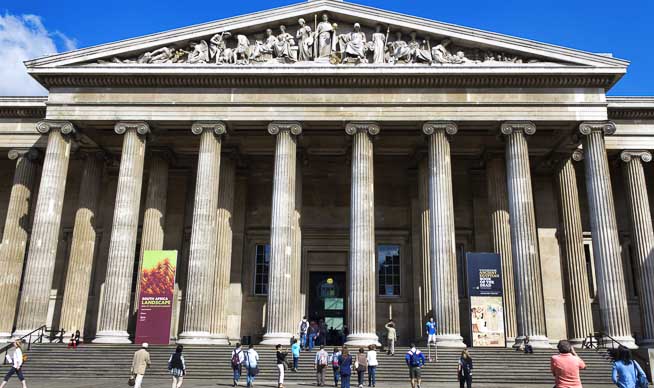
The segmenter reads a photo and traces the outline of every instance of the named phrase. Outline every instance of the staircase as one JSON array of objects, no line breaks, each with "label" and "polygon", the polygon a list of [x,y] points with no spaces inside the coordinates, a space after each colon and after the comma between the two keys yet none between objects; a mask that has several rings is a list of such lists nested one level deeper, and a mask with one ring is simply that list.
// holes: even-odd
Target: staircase
[{"label": "staircase", "polygon": [[[86,379],[115,378],[129,375],[133,352],[140,348],[135,345],[97,345],[85,344],[74,350],[60,344],[44,344],[32,347],[28,354],[29,359],[25,366],[25,372],[31,378],[65,378]],[[544,351],[529,355],[509,349],[474,348],[470,350],[474,365],[473,375],[476,382],[499,384],[508,383],[524,385],[554,384],[549,369],[549,361],[552,351]],[[230,363],[231,346],[187,346],[184,351],[188,372],[186,379],[199,379],[230,382],[232,374]],[[422,374],[424,382],[456,382],[456,374],[459,351],[440,349],[437,362],[430,362],[423,370]],[[581,373],[583,384],[610,386],[611,365],[604,354],[591,350],[583,350],[578,353],[586,361],[587,369]],[[380,364],[377,371],[377,381],[382,382],[407,382],[408,371],[404,361],[404,353],[398,353],[393,357],[379,352],[378,357]],[[152,365],[148,370],[148,378],[168,378],[167,361],[175,346],[150,346]],[[260,381],[275,381],[277,374],[275,362],[275,352],[272,347],[256,346],[260,359],[260,373],[256,379]],[[287,371],[286,380],[290,382],[315,382],[315,373],[312,367],[315,353],[303,352],[300,356],[299,373]],[[332,371],[328,368],[327,381],[331,381]]]}]

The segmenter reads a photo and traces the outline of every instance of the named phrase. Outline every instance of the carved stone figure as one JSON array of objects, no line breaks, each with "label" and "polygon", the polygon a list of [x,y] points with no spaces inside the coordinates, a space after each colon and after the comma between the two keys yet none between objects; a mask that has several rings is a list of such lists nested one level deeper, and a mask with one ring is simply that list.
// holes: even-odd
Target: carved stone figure
[{"label": "carved stone figure", "polygon": [[367,63],[366,54],[366,35],[361,31],[361,27],[359,23],[355,23],[353,31],[346,34],[339,35],[339,41],[341,52],[341,61],[345,63],[348,58],[352,58],[361,63]]},{"label": "carved stone figure", "polygon": [[424,40],[421,45],[417,40],[416,37],[417,34],[414,30],[410,35],[412,40],[408,43],[411,50],[411,56],[414,63],[425,63],[430,64],[432,61],[432,56],[428,47],[424,47],[429,44]]},{"label": "carved stone figure", "polygon": [[458,64],[466,62],[465,54],[461,50],[457,55],[453,55],[448,49],[448,47],[451,43],[451,40],[446,39],[432,49],[432,53],[433,63],[438,64]]},{"label": "carved stone figure", "polygon": [[251,49],[250,59],[256,62],[267,62],[272,60],[274,52],[274,47],[277,45],[278,41],[277,37],[273,35],[272,29],[268,28],[266,31],[266,36],[264,41],[257,40],[254,45]]},{"label": "carved stone figure", "polygon": [[226,31],[219,34],[212,36],[209,42],[209,49],[210,59],[212,59],[218,64],[224,59],[222,53],[227,49],[226,40],[231,37],[231,33]]},{"label": "carved stone figure", "polygon": [[147,52],[143,54],[137,59],[136,63],[151,63],[155,64],[170,63],[174,53],[174,49],[167,47],[162,47],[151,52]]},{"label": "carved stone figure", "polygon": [[204,40],[198,42],[193,42],[189,44],[193,50],[188,56],[187,63],[191,64],[202,63],[209,63],[209,47],[206,41]]},{"label": "carved stone figure", "polygon": [[310,26],[306,25],[305,20],[301,18],[297,21],[300,26],[296,33],[296,37],[298,41],[298,61],[308,61],[312,59],[313,53],[314,37]]},{"label": "carved stone figure", "polygon": [[281,33],[277,37],[277,42],[274,46],[275,57],[280,58],[289,59],[294,61],[291,55],[291,47],[295,45],[295,41],[292,35],[286,32],[286,28],[285,25],[280,25],[280,29]]},{"label": "carved stone figure", "polygon": [[233,57],[233,62],[237,64],[249,64],[250,52],[250,43],[246,35],[237,35],[237,46],[234,50]]},{"label": "carved stone figure", "polygon": [[315,34],[317,41],[318,42],[314,42],[314,59],[323,58],[329,58],[331,54],[334,49],[335,41],[334,37],[335,31],[334,27],[329,21],[328,15],[324,14],[322,16],[322,20],[317,26]]},{"label": "carved stone figure", "polygon": [[369,44],[370,50],[374,51],[373,52],[373,63],[378,64],[385,63],[386,43],[387,37],[382,31],[382,26],[377,24],[376,28],[376,32],[372,34],[372,38]]},{"label": "carved stone figure", "polygon": [[402,39],[402,34],[399,30],[396,34],[396,40],[390,43],[392,55],[391,56],[391,63],[397,63],[400,61],[407,63],[411,63],[411,50],[407,43]]}]

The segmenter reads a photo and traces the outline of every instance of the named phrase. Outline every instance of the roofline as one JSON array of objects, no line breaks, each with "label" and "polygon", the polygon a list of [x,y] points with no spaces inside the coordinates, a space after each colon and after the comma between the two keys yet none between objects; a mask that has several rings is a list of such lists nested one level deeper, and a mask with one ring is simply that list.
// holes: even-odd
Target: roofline
[{"label": "roofline", "polygon": [[22,119],[26,118],[41,119],[45,118],[46,114],[46,104],[48,97],[44,96],[0,96],[0,118],[5,118]]},{"label": "roofline", "polygon": [[608,106],[607,106],[609,118],[619,120],[654,120],[654,96],[616,96],[612,97],[607,97]]}]

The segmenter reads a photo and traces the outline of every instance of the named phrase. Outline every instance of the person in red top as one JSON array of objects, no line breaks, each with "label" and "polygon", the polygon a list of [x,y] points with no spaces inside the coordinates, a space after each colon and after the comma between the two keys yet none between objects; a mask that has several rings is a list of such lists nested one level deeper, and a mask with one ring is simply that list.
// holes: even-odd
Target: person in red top
[{"label": "person in red top", "polygon": [[585,369],[586,366],[583,360],[579,357],[577,355],[569,341],[565,340],[560,340],[557,346],[559,353],[558,355],[553,355],[551,359],[551,371],[555,379],[555,388],[582,388],[582,384],[580,378],[580,369]]}]

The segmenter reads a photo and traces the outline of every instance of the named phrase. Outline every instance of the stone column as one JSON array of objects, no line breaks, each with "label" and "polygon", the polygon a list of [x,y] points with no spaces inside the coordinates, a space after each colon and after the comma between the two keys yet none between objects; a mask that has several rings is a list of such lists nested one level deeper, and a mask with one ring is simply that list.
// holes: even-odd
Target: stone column
[{"label": "stone column", "polygon": [[534,205],[528,148],[525,135],[533,135],[536,130],[535,124],[528,122],[508,122],[501,125],[501,133],[506,136],[506,165],[511,239],[515,287],[517,334],[515,346],[519,346],[527,335],[533,348],[550,348],[549,341],[546,335],[543,292],[539,253],[534,210]]},{"label": "stone column", "polygon": [[450,146],[448,137],[457,133],[457,125],[452,122],[428,122],[423,125],[423,132],[428,138],[428,153],[430,245],[432,304],[434,318],[438,325],[438,330],[436,340],[439,346],[448,347],[465,347],[460,332],[459,304],[453,202]]},{"label": "stone column", "polygon": [[84,163],[78,198],[78,203],[73,230],[71,249],[69,258],[59,327],[68,332],[79,330],[83,336],[93,264],[95,255],[97,227],[97,218],[99,214],[98,206],[101,188],[105,154],[99,151],[92,151],[82,153],[82,159]]},{"label": "stone column", "polygon": [[564,254],[565,284],[567,299],[569,337],[574,346],[580,346],[586,337],[593,333],[593,326],[592,311],[590,301],[589,284],[584,250],[583,231],[577,184],[576,172],[572,160],[581,160],[581,151],[575,151],[571,158],[566,158],[558,168],[556,172],[556,184],[560,211],[561,227],[560,239]]},{"label": "stone column", "polygon": [[418,326],[418,336],[422,337],[424,324],[431,315],[432,309],[432,298],[430,250],[430,226],[429,195],[429,168],[428,157],[419,162],[418,180],[420,221],[420,229],[421,233],[420,242],[421,251],[420,255],[421,259],[419,268],[421,281],[421,285],[419,307],[420,312]]},{"label": "stone column", "polygon": [[221,157],[221,137],[226,131],[226,125],[221,122],[208,122],[192,124],[192,132],[200,137],[195,194],[187,275],[186,300],[183,332],[179,336],[179,343],[188,344],[202,344],[211,343],[212,303],[214,296],[214,287],[216,244],[216,225]]},{"label": "stone column", "polygon": [[376,277],[377,269],[375,240],[374,205],[374,191],[373,146],[371,137],[379,134],[381,128],[375,123],[354,122],[346,124],[346,134],[353,136],[351,169],[351,194],[349,272],[348,324],[351,332],[345,343],[350,346],[366,346],[370,344],[378,344],[378,338],[376,334]]},{"label": "stone column", "polygon": [[271,227],[271,248],[269,270],[269,281],[266,320],[266,333],[263,338],[262,344],[274,345],[280,343],[288,343],[289,338],[296,332],[295,311],[294,278],[301,274],[292,273],[294,269],[294,225],[296,170],[296,136],[300,134],[302,130],[300,123],[271,123],[268,128],[270,134],[276,136],[275,161],[274,170]]},{"label": "stone column", "polygon": [[11,338],[16,308],[18,301],[20,281],[22,276],[26,247],[29,236],[29,225],[32,196],[38,168],[36,161],[40,153],[35,148],[10,150],[8,154],[9,159],[17,161],[9,201],[2,242],[0,246],[0,267],[2,271],[0,278],[0,343],[5,342]]},{"label": "stone column", "polygon": [[642,162],[649,162],[653,159],[651,153],[644,151],[622,151],[621,160],[625,162],[622,166],[629,206],[629,211],[631,223],[632,249],[637,267],[638,280],[643,332],[640,346],[654,347],[654,234],[652,223],[650,207],[646,183]]},{"label": "stone column", "polygon": [[94,343],[130,343],[128,329],[131,295],[131,289],[136,251],[137,235],[146,143],[146,136],[151,130],[146,122],[118,122],[115,126],[115,132],[119,135],[123,135],[123,141],[113,220],[107,264],[106,275],[98,329]]},{"label": "stone column", "polygon": [[214,343],[223,344],[228,344],[227,323],[228,295],[229,291],[232,255],[234,195],[235,185],[235,161],[228,157],[221,160],[219,189],[217,213],[215,269],[213,295],[211,333]]},{"label": "stone column", "polygon": [[293,292],[296,297],[294,301],[295,307],[294,317],[298,323],[300,318],[305,315],[305,295],[301,293],[302,267],[302,239],[301,226],[302,192],[302,163],[298,160],[297,162],[295,192],[295,208],[293,214],[293,239],[294,243],[293,260],[293,274],[298,274],[293,277],[294,283],[293,288]]},{"label": "stone column", "polygon": [[586,182],[591,223],[592,241],[598,288],[597,292],[599,300],[601,318],[603,329],[607,334],[629,347],[635,347],[635,341],[632,336],[629,318],[621,252],[608,162],[603,135],[609,135],[615,132],[615,125],[611,122],[585,122],[579,125],[579,130],[583,137],[583,142]]},{"label": "stone column", "polygon": [[47,315],[59,237],[61,217],[72,141],[71,135],[76,131],[72,123],[65,121],[51,121],[47,120],[37,123],[36,128],[42,134],[48,134],[48,140],[42,172],[25,271],[16,326],[15,336],[21,336],[47,323]]}]

